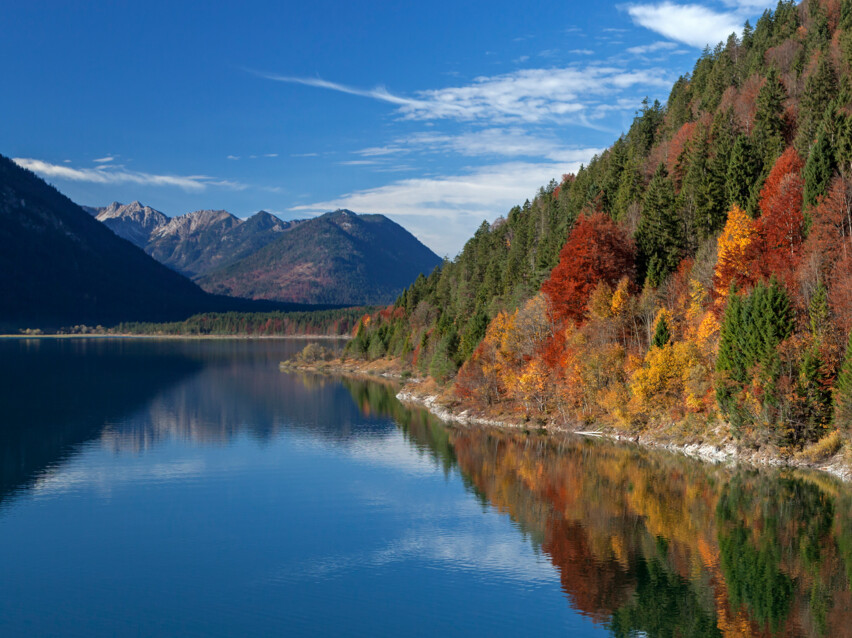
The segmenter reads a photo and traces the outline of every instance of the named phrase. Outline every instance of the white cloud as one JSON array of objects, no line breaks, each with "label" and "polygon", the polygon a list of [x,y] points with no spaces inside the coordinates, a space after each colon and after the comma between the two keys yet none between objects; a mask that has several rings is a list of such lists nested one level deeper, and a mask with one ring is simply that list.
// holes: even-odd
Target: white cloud
[{"label": "white cloud", "polygon": [[94,159],[93,162],[98,163],[108,163],[114,161],[115,158],[111,156],[107,156],[102,158]]},{"label": "white cloud", "polygon": [[590,156],[570,162],[534,163],[512,162],[476,168],[459,175],[412,178],[397,181],[381,187],[353,192],[334,199],[296,206],[289,210],[294,213],[320,213],[339,208],[346,208],[357,212],[382,213],[392,218],[404,219],[404,226],[440,255],[455,255],[483,219],[492,220],[533,195],[539,187],[567,172],[576,172],[580,164],[589,160]]},{"label": "white cloud", "polygon": [[573,54],[582,55],[594,55],[594,51],[590,49],[573,49],[568,52]]},{"label": "white cloud", "polygon": [[651,44],[632,47],[626,49],[626,52],[635,55],[643,55],[663,50],[669,50],[677,48],[678,44],[668,41],[658,41]]},{"label": "white cloud", "polygon": [[12,158],[18,165],[47,178],[54,178],[72,181],[100,184],[111,184],[130,183],[151,186],[170,186],[177,187],[190,191],[199,191],[211,186],[223,187],[235,190],[244,190],[245,185],[229,180],[219,180],[203,175],[184,176],[168,175],[159,175],[141,172],[128,171],[120,167],[114,167],[102,165],[96,168],[73,168],[68,166],[56,165],[41,160],[28,158]]},{"label": "white cloud", "polygon": [[743,20],[740,12],[718,13],[704,6],[696,4],[680,5],[667,1],[655,4],[643,5],[630,5],[625,8],[635,23],[669,38],[695,47],[702,48],[707,45],[713,46],[719,42],[725,41],[731,33],[740,33]]},{"label": "white cloud", "polygon": [[761,10],[767,8],[775,8],[777,2],[768,2],[765,0],[722,0],[723,4],[733,9],[737,10],[741,13],[746,12],[748,13]]},{"label": "white cloud", "polygon": [[405,119],[428,121],[442,119],[499,123],[519,122],[534,123],[553,121],[591,126],[590,121],[599,116],[596,109],[601,99],[612,100],[618,93],[636,87],[646,91],[648,87],[667,88],[672,84],[667,72],[659,68],[630,70],[614,67],[590,66],[586,68],[566,68],[526,69],[495,76],[477,78],[465,86],[419,91],[416,98],[396,96],[383,87],[367,90],[321,80],[262,74],[258,75],[277,81],[302,84],[385,101],[395,105],[400,116]]},{"label": "white cloud", "polygon": [[396,140],[388,146],[367,148],[355,153],[367,157],[383,157],[413,152],[454,152],[468,157],[487,156],[545,158],[549,160],[570,162],[585,161],[603,150],[598,148],[586,148],[564,147],[556,137],[535,136],[518,127],[492,128],[455,135],[445,135],[434,133],[417,133]]}]

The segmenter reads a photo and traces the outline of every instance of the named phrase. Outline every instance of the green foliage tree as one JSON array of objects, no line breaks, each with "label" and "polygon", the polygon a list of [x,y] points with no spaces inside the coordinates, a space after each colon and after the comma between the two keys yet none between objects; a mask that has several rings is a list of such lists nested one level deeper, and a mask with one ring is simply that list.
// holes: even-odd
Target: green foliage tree
[{"label": "green foliage tree", "polygon": [[813,207],[817,202],[818,198],[825,195],[835,171],[835,156],[826,130],[823,126],[818,133],[816,141],[811,148],[803,173],[804,181],[804,201],[806,207]]},{"label": "green foliage tree", "polygon": [[659,285],[667,275],[676,268],[683,254],[684,242],[681,224],[675,209],[674,189],[664,165],[660,164],[652,178],[645,195],[642,216],[636,234],[637,246],[639,250],[639,267],[653,286]]},{"label": "green foliage tree", "polygon": [[671,341],[671,334],[665,316],[661,316],[657,322],[654,335],[652,341],[652,345],[659,348],[663,347]]},{"label": "green foliage tree", "polygon": [[768,71],[766,79],[757,96],[753,135],[755,154],[766,172],[784,149],[784,131],[782,118],[786,96],[786,92],[778,77],[777,71],[773,65]]},{"label": "green foliage tree", "polygon": [[852,431],[852,333],[850,333],[847,343],[845,357],[838,376],[834,392],[834,422],[837,427],[847,432]]},{"label": "green foliage tree", "polygon": [[761,169],[748,136],[741,134],[736,139],[731,152],[726,178],[726,185],[728,205],[736,204],[754,216],[754,203],[752,193],[760,187],[756,182]]}]

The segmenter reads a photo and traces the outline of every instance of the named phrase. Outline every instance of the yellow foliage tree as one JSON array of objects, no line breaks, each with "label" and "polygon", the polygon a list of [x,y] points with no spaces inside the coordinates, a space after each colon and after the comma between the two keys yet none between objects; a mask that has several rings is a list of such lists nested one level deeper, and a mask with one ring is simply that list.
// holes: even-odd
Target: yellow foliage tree
[{"label": "yellow foliage tree", "polygon": [[735,281],[740,284],[752,283],[757,276],[751,257],[755,243],[759,237],[757,225],[738,205],[734,204],[728,214],[724,229],[718,240],[717,262],[715,270],[714,287],[721,309],[724,305],[730,286]]}]

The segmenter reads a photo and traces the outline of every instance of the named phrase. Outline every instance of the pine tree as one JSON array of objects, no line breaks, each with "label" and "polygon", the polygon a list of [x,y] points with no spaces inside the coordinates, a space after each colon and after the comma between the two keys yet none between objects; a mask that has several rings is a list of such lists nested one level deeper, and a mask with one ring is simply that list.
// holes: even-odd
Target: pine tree
[{"label": "pine tree", "polygon": [[815,143],[811,148],[803,173],[805,183],[804,190],[804,201],[806,208],[814,206],[817,202],[818,198],[825,195],[835,171],[835,157],[825,128],[821,127]]},{"label": "pine tree", "polygon": [[773,165],[776,158],[784,149],[783,110],[783,104],[786,97],[786,92],[778,77],[778,74],[774,66],[769,69],[766,79],[757,96],[755,120],[754,125],[754,139],[755,151],[760,163],[766,170]]},{"label": "pine tree", "polygon": [[637,244],[640,254],[640,268],[644,268],[644,273],[651,285],[656,286],[671,272],[675,270],[681,258],[684,245],[681,226],[674,205],[674,189],[668,175],[664,164],[660,164],[649,185],[644,198],[643,213],[636,234]]},{"label": "pine tree", "polygon": [[802,402],[803,408],[793,432],[793,443],[799,444],[814,441],[820,438],[827,428],[831,419],[831,394],[828,389],[824,367],[818,348],[814,346],[806,351],[800,364],[799,369],[798,392]]},{"label": "pine tree", "polygon": [[806,80],[805,89],[802,95],[800,111],[798,119],[799,129],[796,138],[796,148],[803,157],[807,156],[811,146],[815,140],[821,123],[832,101],[838,93],[838,83],[836,74],[828,56],[822,54],[815,70]]},{"label": "pine tree", "polygon": [[661,315],[658,320],[652,342],[652,345],[656,347],[661,348],[670,342],[671,338],[670,331],[665,316]]},{"label": "pine tree", "polygon": [[846,355],[835,385],[834,398],[834,422],[837,427],[847,432],[852,430],[852,333],[850,333],[846,349]]},{"label": "pine tree", "polygon": [[760,168],[756,159],[754,150],[747,136],[742,134],[737,137],[731,152],[726,178],[726,188],[729,205],[736,203],[753,215],[753,211],[748,209],[752,198],[752,191],[755,187]]}]

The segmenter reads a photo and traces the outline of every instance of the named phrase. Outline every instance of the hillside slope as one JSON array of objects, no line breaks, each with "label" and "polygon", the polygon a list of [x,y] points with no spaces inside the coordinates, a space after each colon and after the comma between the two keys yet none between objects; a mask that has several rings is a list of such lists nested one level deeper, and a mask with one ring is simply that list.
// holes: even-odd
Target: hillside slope
[{"label": "hillside slope", "polygon": [[8,158],[0,156],[0,300],[0,324],[21,326],[111,323],[131,319],[159,320],[185,317],[210,305],[208,296],[192,282],[153,260],[140,249],[116,235],[71,201],[34,174],[18,166]]},{"label": "hillside slope", "polygon": [[606,427],[635,433],[660,432],[763,449],[801,452],[817,461],[836,453],[852,430],[852,1],[806,0],[800,4],[785,1],[698,59],[692,72],[675,82],[666,105],[645,103],[627,133],[577,173],[542,188],[534,200],[490,225],[484,224],[454,261],[405,290],[394,306],[363,324],[349,351],[371,359],[391,353],[442,382],[454,381],[454,397],[468,407],[576,427]]}]

